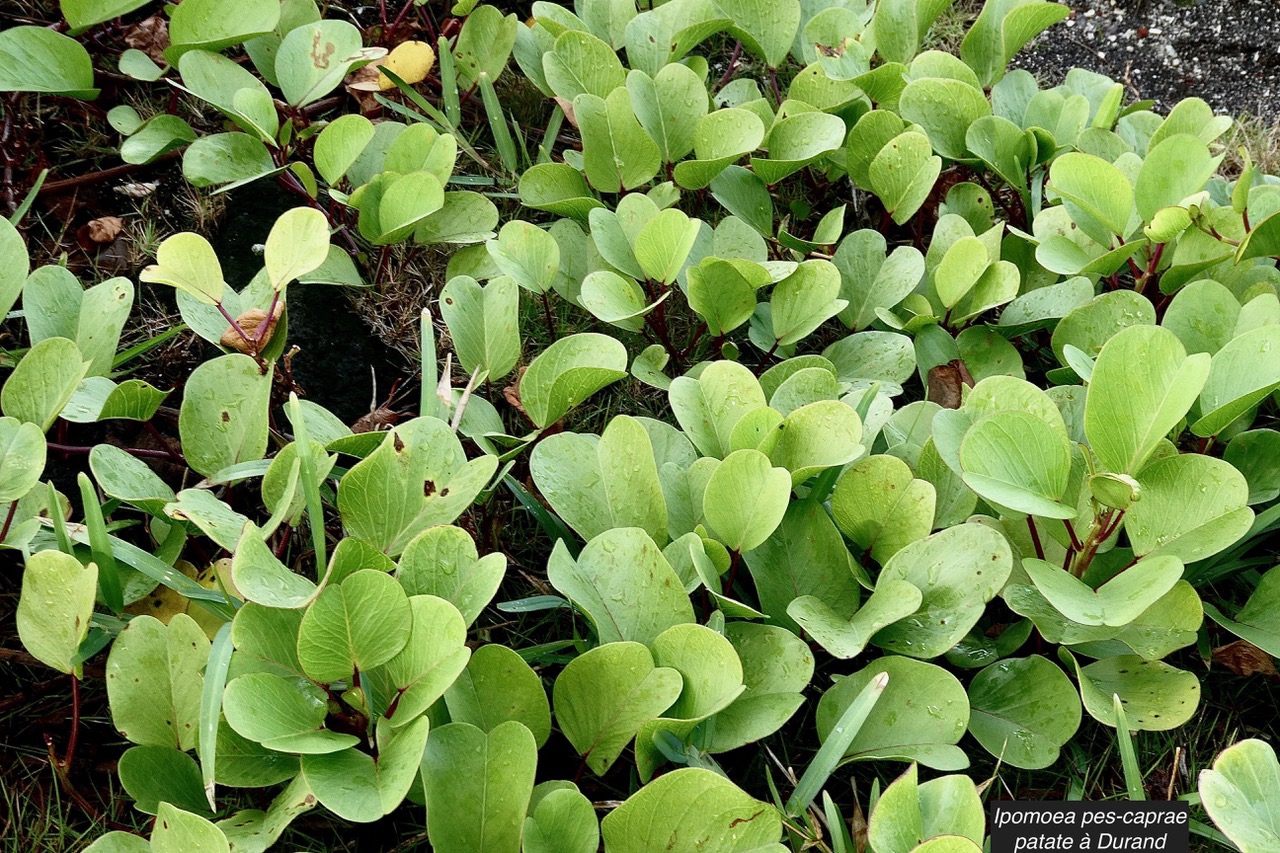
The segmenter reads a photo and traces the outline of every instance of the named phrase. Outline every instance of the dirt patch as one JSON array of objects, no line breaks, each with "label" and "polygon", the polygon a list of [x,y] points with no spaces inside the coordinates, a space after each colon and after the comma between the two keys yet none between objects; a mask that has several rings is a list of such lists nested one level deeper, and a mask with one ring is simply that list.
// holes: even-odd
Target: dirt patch
[{"label": "dirt patch", "polygon": [[1043,34],[1012,63],[1034,72],[1050,85],[1058,84],[1069,68],[1077,66],[1100,72],[1126,84],[1134,97],[1153,98],[1162,113],[1183,97],[1203,97],[1216,111],[1235,115],[1250,114],[1274,123],[1280,116],[1280,5],[1274,0],[1072,0],[1072,17]]}]

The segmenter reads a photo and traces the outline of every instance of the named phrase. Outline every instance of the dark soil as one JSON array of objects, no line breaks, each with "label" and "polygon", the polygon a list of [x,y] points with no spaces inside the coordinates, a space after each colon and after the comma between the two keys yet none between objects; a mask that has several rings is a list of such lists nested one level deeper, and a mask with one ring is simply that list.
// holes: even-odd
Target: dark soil
[{"label": "dark soil", "polygon": [[1103,73],[1127,85],[1134,97],[1155,99],[1157,109],[1163,113],[1184,97],[1203,97],[1217,112],[1237,115],[1248,114],[1274,122],[1280,115],[1280,5],[1274,0],[1071,0],[1072,17],[1045,32],[1016,59],[1014,64],[1036,73],[1046,84],[1057,85],[1070,67],[1079,66]]}]

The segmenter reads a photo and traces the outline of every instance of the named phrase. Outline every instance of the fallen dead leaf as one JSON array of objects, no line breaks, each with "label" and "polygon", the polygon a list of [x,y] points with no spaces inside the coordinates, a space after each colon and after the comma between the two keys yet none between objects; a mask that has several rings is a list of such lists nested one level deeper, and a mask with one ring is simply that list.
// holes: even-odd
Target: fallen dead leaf
[{"label": "fallen dead leaf", "polygon": [[954,359],[948,363],[931,368],[928,373],[928,400],[948,409],[957,409],[961,407],[963,393],[962,388],[966,385],[972,388],[975,383],[962,359]]},{"label": "fallen dead leaf", "polygon": [[[253,308],[237,316],[236,323],[251,340],[256,337],[258,328],[266,318],[266,312],[259,308]],[[249,355],[254,348],[229,324],[219,340],[221,345]],[[283,302],[277,302],[274,308],[271,320],[256,349],[261,350],[271,338],[283,311]]]},{"label": "fallen dead leaf", "polygon": [[1271,655],[1245,640],[1239,640],[1214,649],[1212,653],[1213,661],[1223,666],[1235,674],[1243,676],[1260,675],[1274,677],[1279,675]]},{"label": "fallen dead leaf", "polygon": [[127,46],[144,52],[155,62],[162,67],[168,64],[163,52],[170,46],[170,40],[167,20],[162,15],[154,15],[136,24],[127,31],[124,40]]},{"label": "fallen dead leaf", "polygon": [[89,239],[95,243],[109,243],[114,242],[123,230],[124,222],[120,217],[112,216],[105,216],[90,221],[87,225]]}]

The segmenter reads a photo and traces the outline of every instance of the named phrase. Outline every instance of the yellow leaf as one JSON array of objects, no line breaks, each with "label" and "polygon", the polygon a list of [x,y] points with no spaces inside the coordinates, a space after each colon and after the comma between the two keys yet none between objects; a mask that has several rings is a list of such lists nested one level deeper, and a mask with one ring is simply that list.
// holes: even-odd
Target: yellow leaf
[{"label": "yellow leaf", "polygon": [[[408,84],[415,84],[423,80],[434,66],[435,53],[429,44],[419,41],[406,41],[395,47],[381,65],[394,73]],[[379,84],[382,90],[388,90],[395,86],[394,82],[385,75],[379,74]]]}]

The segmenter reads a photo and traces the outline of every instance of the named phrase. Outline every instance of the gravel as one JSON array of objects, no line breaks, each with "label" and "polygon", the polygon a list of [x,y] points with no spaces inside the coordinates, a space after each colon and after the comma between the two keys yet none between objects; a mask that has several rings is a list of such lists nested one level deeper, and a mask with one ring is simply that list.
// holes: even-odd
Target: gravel
[{"label": "gravel", "polygon": [[1235,115],[1248,114],[1273,122],[1280,118],[1280,1],[1264,0],[1071,0],[1072,16],[1044,33],[1018,56],[1012,65],[1035,72],[1045,84],[1057,84],[1071,67],[1079,66],[1103,73],[1127,85],[1134,97],[1154,99],[1161,113],[1185,97],[1203,97],[1216,111]]}]

